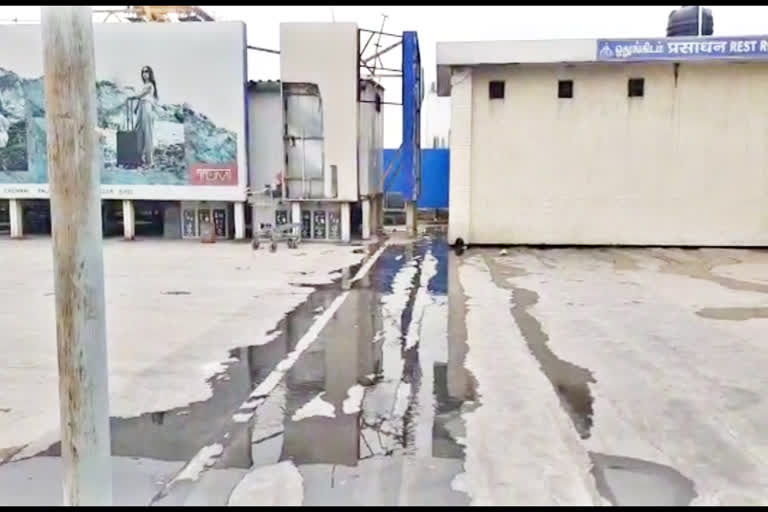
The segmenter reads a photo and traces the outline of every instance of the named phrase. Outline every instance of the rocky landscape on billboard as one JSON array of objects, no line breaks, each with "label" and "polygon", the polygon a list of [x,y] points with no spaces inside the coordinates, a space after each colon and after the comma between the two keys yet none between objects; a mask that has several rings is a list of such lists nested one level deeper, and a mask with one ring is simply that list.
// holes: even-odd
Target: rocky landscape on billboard
[{"label": "rocky landscape on billboard", "polygon": [[[98,105],[97,112],[97,130],[103,153],[102,184],[148,184],[189,185],[189,168],[195,164],[225,164],[237,161],[237,134],[218,126],[204,114],[196,111],[188,104],[165,104],[159,101],[155,108],[154,137],[154,165],[147,169],[122,167],[117,164],[117,132],[128,130],[127,100],[137,92],[133,87],[122,87],[110,81],[98,81],[96,85]],[[26,79],[0,67],[0,183],[47,183],[45,107],[42,78]]]}]

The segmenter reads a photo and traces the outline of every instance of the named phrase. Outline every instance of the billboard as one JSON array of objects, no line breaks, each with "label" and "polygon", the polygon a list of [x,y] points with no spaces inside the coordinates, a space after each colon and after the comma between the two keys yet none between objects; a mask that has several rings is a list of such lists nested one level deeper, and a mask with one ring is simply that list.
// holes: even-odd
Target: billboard
[{"label": "billboard", "polygon": [[[246,46],[245,25],[240,22],[192,22],[188,23],[120,23],[94,24],[97,103],[97,134],[102,150],[102,198],[116,198],[244,201],[247,182],[246,145]],[[43,55],[40,25],[1,25],[0,30],[0,197],[48,197],[45,104],[43,90]]]}]

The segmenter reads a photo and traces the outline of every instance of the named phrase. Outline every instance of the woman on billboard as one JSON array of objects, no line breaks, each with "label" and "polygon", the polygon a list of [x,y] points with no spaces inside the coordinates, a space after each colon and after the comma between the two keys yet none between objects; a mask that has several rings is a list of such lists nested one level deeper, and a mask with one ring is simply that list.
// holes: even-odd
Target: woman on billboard
[{"label": "woman on billboard", "polygon": [[137,116],[135,128],[137,140],[137,147],[142,167],[149,167],[153,165],[154,161],[153,155],[154,151],[153,128],[154,130],[154,108],[158,99],[157,87],[153,70],[150,66],[144,66],[141,70],[141,76],[143,84],[140,94],[128,98],[138,100],[135,108],[135,112]]}]

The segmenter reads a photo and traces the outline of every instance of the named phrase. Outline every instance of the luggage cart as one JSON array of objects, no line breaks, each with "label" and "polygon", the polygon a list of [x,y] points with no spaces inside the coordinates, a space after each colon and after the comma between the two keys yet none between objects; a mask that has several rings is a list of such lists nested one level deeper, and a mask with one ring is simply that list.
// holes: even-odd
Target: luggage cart
[{"label": "luggage cart", "polygon": [[[258,226],[254,226],[253,234],[252,247],[255,250],[259,249],[262,243],[270,242],[270,251],[276,251],[279,242],[285,242],[289,248],[297,248],[301,240],[301,225],[298,223],[292,223],[276,225],[271,222],[265,223],[261,222]],[[278,204],[280,200],[279,193],[270,187],[266,187],[262,192],[251,196],[251,202],[254,206],[254,210],[260,210],[263,212],[268,212],[269,218],[274,220]]]},{"label": "luggage cart", "polygon": [[279,242],[286,242],[288,248],[294,249],[297,248],[301,240],[301,233],[300,235],[301,224],[297,223],[291,223],[278,226],[271,226],[262,228],[257,231],[252,242],[252,249],[258,250],[262,242],[270,242],[270,251],[275,253]]}]

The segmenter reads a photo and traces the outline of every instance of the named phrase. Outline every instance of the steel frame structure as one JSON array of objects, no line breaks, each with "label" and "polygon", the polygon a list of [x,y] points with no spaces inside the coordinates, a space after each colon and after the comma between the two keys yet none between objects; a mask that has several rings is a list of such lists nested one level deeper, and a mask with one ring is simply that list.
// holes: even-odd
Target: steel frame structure
[{"label": "steel frame structure", "polygon": [[[358,29],[359,60],[358,79],[401,78],[402,90],[402,102],[381,102],[385,104],[402,106],[402,140],[396,157],[382,175],[382,190],[386,193],[399,173],[404,172],[406,177],[406,198],[410,201],[418,201],[421,191],[421,150],[420,143],[421,105],[423,97],[423,82],[418,39],[416,31],[406,31],[399,35],[382,31],[387,16],[384,16],[380,30]],[[385,67],[381,56],[399,47],[403,48],[400,69]],[[381,38],[386,38],[390,41],[384,46]]]}]

